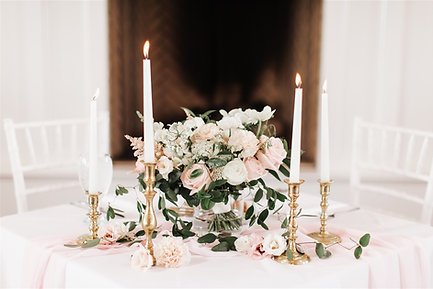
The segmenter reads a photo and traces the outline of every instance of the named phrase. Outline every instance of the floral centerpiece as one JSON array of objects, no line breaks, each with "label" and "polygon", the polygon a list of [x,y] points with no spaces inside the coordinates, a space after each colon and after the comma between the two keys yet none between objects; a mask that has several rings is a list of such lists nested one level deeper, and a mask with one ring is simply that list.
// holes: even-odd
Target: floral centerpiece
[{"label": "floral centerpiece", "polygon": [[[287,197],[266,185],[263,179],[265,175],[270,174],[279,179],[278,171],[288,177],[288,151],[287,142],[283,139],[276,137],[274,126],[268,123],[276,111],[267,106],[262,111],[235,109],[228,112],[221,110],[217,120],[211,117],[216,111],[211,111],[198,115],[184,108],[186,119],[166,126],[161,123],[154,123],[156,171],[156,180],[155,187],[160,191],[158,205],[166,219],[173,222],[173,236],[193,237],[192,223],[182,220],[176,211],[165,206],[168,201],[176,207],[180,197],[184,199],[189,206],[207,210],[214,210],[208,222],[208,231],[229,231],[237,229],[241,226],[241,221],[230,207],[230,202],[237,199],[247,190],[255,193],[252,205],[247,209],[245,218],[250,220],[249,225],[256,223],[267,229],[265,221],[271,211],[275,209],[278,199],[283,203]],[[133,137],[126,135],[134,151],[134,155],[137,159],[135,168],[138,173],[139,188],[142,192],[145,186],[143,180],[143,143],[141,137]],[[127,192],[126,188],[118,187],[115,195],[121,195]],[[114,218],[114,210],[110,207],[106,216]],[[144,205],[138,201],[137,206],[139,212],[143,212]]]}]

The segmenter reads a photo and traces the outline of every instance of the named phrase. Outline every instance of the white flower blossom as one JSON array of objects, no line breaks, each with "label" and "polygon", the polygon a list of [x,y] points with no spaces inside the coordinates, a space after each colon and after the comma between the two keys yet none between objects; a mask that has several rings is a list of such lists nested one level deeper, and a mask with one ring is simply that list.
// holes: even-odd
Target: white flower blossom
[{"label": "white flower blossom", "polygon": [[284,237],[278,234],[269,234],[264,238],[263,245],[263,250],[268,254],[275,256],[279,256],[284,253],[287,247],[287,242]]},{"label": "white flower blossom", "polygon": [[191,256],[187,245],[183,242],[182,238],[178,237],[172,237],[163,237],[159,239],[155,249],[155,257],[158,265],[168,268],[169,267],[179,267],[187,264],[190,262]]},{"label": "white flower blossom", "polygon": [[246,253],[250,251],[251,249],[251,244],[249,236],[245,235],[246,236],[240,236],[239,239],[238,237],[234,243],[236,250],[237,251],[241,253]]},{"label": "white flower blossom", "polygon": [[130,263],[132,268],[141,271],[145,271],[152,267],[153,263],[153,258],[150,253],[148,249],[146,249],[143,245],[139,244],[138,245],[138,249],[132,254]]},{"label": "white flower blossom", "polygon": [[248,176],[248,173],[246,168],[242,160],[238,159],[234,159],[225,165],[222,174],[224,179],[226,179],[229,184],[234,185],[238,185],[246,181]]}]

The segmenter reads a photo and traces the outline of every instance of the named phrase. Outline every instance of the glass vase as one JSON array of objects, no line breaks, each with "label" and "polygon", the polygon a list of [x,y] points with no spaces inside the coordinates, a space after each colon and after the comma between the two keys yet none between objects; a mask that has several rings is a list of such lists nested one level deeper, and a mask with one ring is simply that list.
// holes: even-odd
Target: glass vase
[{"label": "glass vase", "polygon": [[238,203],[233,200],[229,200],[228,204],[219,203],[215,204],[213,208],[209,210],[205,210],[199,206],[195,208],[194,213],[194,217],[193,222],[194,226],[194,230],[197,234],[202,235],[208,232],[221,233],[240,234],[243,221],[243,210],[239,208]]}]

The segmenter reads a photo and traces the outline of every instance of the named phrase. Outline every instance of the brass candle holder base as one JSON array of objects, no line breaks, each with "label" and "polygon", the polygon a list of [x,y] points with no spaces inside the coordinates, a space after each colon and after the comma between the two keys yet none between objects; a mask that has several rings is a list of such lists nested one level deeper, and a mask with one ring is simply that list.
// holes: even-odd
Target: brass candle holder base
[{"label": "brass candle holder base", "polygon": [[323,233],[319,232],[315,232],[308,234],[308,236],[321,243],[325,245],[329,245],[342,242],[341,237],[335,234],[327,232]]},{"label": "brass candle holder base", "polygon": [[290,210],[289,220],[288,225],[287,231],[288,239],[288,250],[290,250],[293,256],[289,259],[286,254],[279,256],[274,258],[274,260],[280,263],[286,263],[294,265],[300,265],[308,263],[310,261],[310,257],[306,254],[299,253],[296,248],[297,230],[298,226],[296,222],[296,215],[298,206],[297,201],[299,195],[300,189],[300,185],[305,181],[301,180],[298,182],[294,182],[286,181],[289,187],[289,191],[288,194],[290,202],[289,204]]},{"label": "brass candle holder base", "polygon": [[153,259],[153,266],[156,265],[156,260],[154,254],[152,238],[153,233],[157,226],[157,221],[155,213],[153,206],[153,199],[155,195],[154,187],[155,181],[155,171],[156,163],[145,163],[144,176],[143,180],[146,185],[144,193],[146,200],[146,209],[145,209],[141,224],[146,235],[146,242],[145,246],[148,250]]},{"label": "brass candle holder base", "polygon": [[89,225],[89,229],[90,235],[88,236],[92,239],[96,239],[98,238],[98,234],[99,226],[98,221],[99,217],[101,214],[99,211],[99,199],[100,193],[96,193],[98,194],[88,194],[89,213],[87,214],[89,217],[90,222]]},{"label": "brass candle holder base", "polygon": [[282,255],[280,256],[274,257],[274,260],[282,264],[300,265],[307,264],[309,261],[310,263],[310,258],[308,255],[299,253],[296,251],[297,252],[293,253],[292,258],[289,260],[286,255]]},{"label": "brass candle holder base", "polygon": [[335,234],[328,232],[326,228],[327,220],[328,197],[330,192],[330,187],[333,181],[331,180],[326,182],[319,181],[320,185],[321,201],[320,206],[321,204],[321,213],[320,217],[321,225],[319,232],[315,232],[308,234],[308,236],[325,245],[329,245],[341,242],[341,237]]}]

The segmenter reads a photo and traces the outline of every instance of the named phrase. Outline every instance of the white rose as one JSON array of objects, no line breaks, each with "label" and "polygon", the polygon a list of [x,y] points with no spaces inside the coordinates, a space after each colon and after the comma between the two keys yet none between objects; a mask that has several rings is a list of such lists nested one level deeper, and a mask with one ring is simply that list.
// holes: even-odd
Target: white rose
[{"label": "white rose", "polygon": [[242,236],[238,238],[237,238],[235,242],[234,243],[236,250],[241,253],[247,253],[249,252],[251,248],[251,244],[249,236]]},{"label": "white rose", "polygon": [[187,119],[184,123],[184,125],[189,129],[193,129],[198,128],[204,125],[205,124],[204,120],[200,117],[193,117],[195,118]]},{"label": "white rose", "polygon": [[233,129],[230,137],[228,141],[228,146],[232,148],[232,152],[236,152],[241,151],[240,156],[244,158],[251,157],[255,155],[259,148],[259,141],[255,135],[255,134],[250,131],[241,129]]},{"label": "white rose", "polygon": [[273,115],[275,111],[276,110],[272,110],[270,106],[265,106],[262,111],[258,113],[258,119],[263,122],[269,120]]},{"label": "white rose", "polygon": [[217,125],[223,130],[228,130],[234,128],[243,128],[242,123],[240,119],[236,117],[232,116],[225,116],[219,121],[217,121]]},{"label": "white rose", "polygon": [[126,226],[123,222],[115,221],[109,221],[106,227],[105,233],[103,236],[104,239],[110,242],[115,242],[120,239],[124,237],[128,234],[128,229]]},{"label": "white rose", "polygon": [[248,173],[246,168],[243,162],[239,159],[234,159],[225,165],[222,174],[223,178],[226,179],[229,184],[234,185],[238,185],[246,181],[247,179]]},{"label": "white rose", "polygon": [[247,109],[244,113],[244,123],[253,124],[258,122],[259,120],[259,112],[256,110],[251,109]]},{"label": "white rose", "polygon": [[156,165],[157,168],[159,172],[163,177],[164,179],[168,180],[168,176],[173,170],[173,162],[166,156],[162,156],[158,161]]},{"label": "white rose", "polygon": [[264,238],[263,245],[263,250],[268,254],[275,256],[279,256],[284,253],[287,247],[287,243],[285,239],[285,238],[278,234],[269,234]]},{"label": "white rose", "polygon": [[153,259],[148,249],[147,249],[139,243],[139,248],[135,251],[131,257],[131,267],[134,269],[141,271],[145,271],[152,267]]}]

